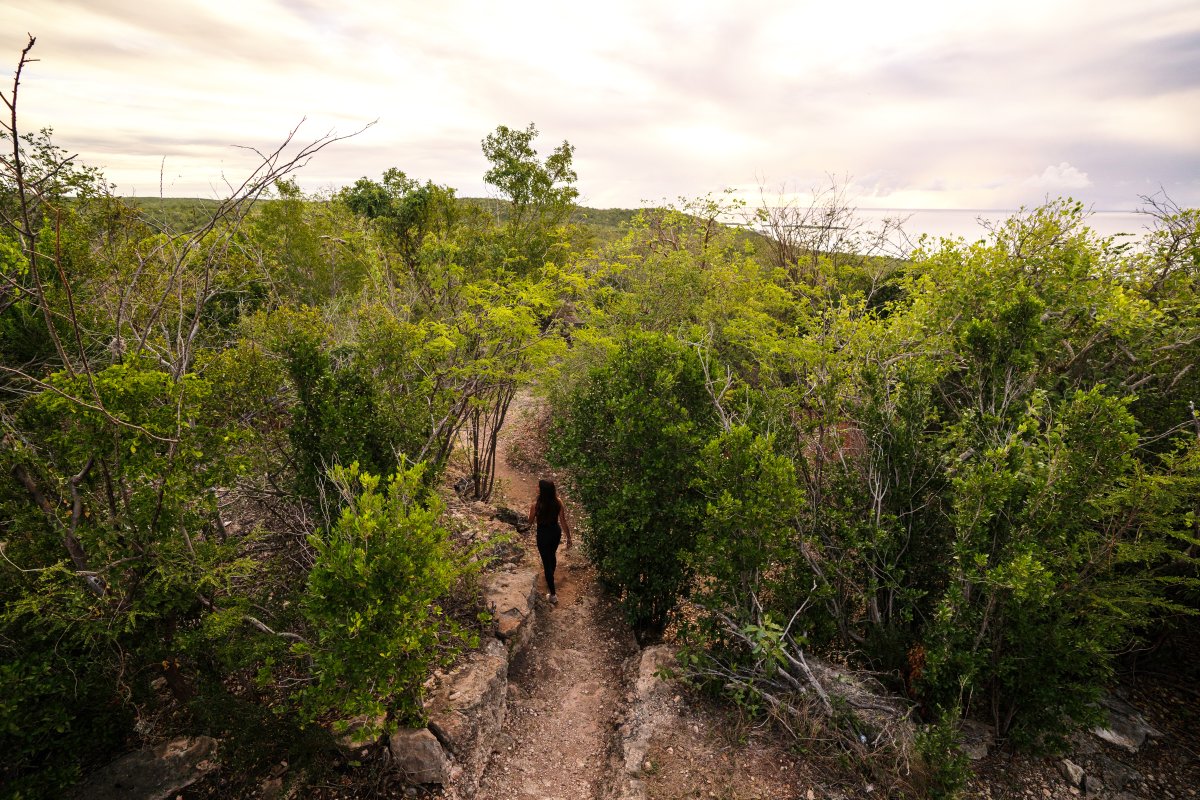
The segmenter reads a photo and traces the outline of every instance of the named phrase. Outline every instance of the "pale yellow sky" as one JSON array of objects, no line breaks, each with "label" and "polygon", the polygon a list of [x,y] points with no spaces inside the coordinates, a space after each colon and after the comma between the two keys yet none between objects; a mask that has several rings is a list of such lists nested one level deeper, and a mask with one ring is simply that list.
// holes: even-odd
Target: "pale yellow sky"
[{"label": "pale yellow sky", "polygon": [[39,38],[21,97],[24,127],[54,126],[58,143],[105,170],[121,194],[158,195],[179,196],[214,196],[247,169],[245,153],[232,145],[274,146],[304,117],[300,137],[351,131],[377,118],[372,129],[319,155],[300,177],[305,188],[336,187],[395,165],[416,177],[450,184],[466,195],[485,194],[480,140],[497,125],[538,124],[544,152],[565,138],[574,144],[583,200],[592,206],[622,206],[733,187],[757,197],[759,183],[807,188],[830,174],[851,176],[862,207],[1009,208],[1066,193],[1103,208],[1130,208],[1162,185],[1182,204],[1200,205],[1200,4],[1196,0],[940,2],[528,2],[336,2],[332,0],[0,0],[0,44],[10,72],[28,31]]}]

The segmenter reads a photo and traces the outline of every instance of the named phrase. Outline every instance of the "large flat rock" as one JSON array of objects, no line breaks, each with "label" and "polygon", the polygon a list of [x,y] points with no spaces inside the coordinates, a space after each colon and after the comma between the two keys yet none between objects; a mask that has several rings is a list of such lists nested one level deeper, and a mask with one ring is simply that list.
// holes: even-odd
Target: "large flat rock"
[{"label": "large flat rock", "polygon": [[1097,737],[1132,754],[1136,754],[1148,738],[1159,738],[1164,735],[1148,723],[1142,713],[1130,704],[1110,695],[1101,700],[1101,705],[1107,716],[1107,724],[1093,729],[1092,733]]},{"label": "large flat rock", "polygon": [[217,766],[215,759],[217,741],[210,736],[178,738],[154,747],[128,754],[95,773],[76,787],[73,796],[82,800],[164,800],[175,797],[176,793],[200,779],[209,771]]},{"label": "large flat rock", "polygon": [[427,729],[400,729],[389,737],[389,750],[392,757],[394,766],[411,784],[433,784],[446,785],[450,779],[450,767],[442,747],[432,732]]},{"label": "large flat rock", "polygon": [[528,642],[533,630],[537,571],[525,569],[500,570],[484,577],[482,584],[485,603],[494,610],[497,626],[497,635],[506,644],[511,655],[515,656]]}]

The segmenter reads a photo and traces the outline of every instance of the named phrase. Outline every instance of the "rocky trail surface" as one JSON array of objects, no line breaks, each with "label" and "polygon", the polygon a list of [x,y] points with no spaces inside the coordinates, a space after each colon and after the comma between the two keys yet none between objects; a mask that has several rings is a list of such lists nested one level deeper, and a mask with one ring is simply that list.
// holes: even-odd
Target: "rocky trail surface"
[{"label": "rocky trail surface", "polygon": [[607,780],[608,755],[623,700],[620,664],[631,652],[623,631],[605,622],[611,619],[597,593],[592,569],[573,555],[559,566],[558,586],[559,604],[553,608],[542,599],[532,641],[510,667],[506,722],[477,796],[489,800],[600,799]]},{"label": "rocky trail surface", "polygon": [[[580,551],[577,538],[573,548],[560,547],[556,577],[558,605],[547,602],[545,580],[539,576],[536,621],[531,641],[510,665],[506,721],[477,795],[482,800],[597,800],[603,796],[608,778],[609,756],[624,701],[621,664],[637,650],[631,635],[598,587],[594,570]],[[524,398],[520,398],[502,434],[497,452],[499,501],[524,515],[535,498],[539,474],[513,455],[536,434],[536,423]],[[524,535],[526,564],[541,570],[532,530]],[[568,505],[572,526],[579,522],[578,512]]]}]

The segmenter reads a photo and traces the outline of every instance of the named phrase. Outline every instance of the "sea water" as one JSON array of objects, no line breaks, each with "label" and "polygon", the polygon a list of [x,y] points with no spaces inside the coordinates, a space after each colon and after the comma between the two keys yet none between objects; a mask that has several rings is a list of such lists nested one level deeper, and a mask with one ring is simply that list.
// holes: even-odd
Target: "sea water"
[{"label": "sea water", "polygon": [[[859,208],[856,215],[870,223],[877,223],[886,218],[907,218],[902,229],[913,242],[923,233],[936,238],[962,238],[970,242],[987,237],[986,224],[1001,222],[1018,212],[1013,210],[979,209],[863,209]],[[1136,240],[1144,236],[1152,224],[1152,218],[1146,214],[1133,211],[1113,210],[1092,211],[1087,219],[1087,226],[1101,236],[1121,236]]]}]

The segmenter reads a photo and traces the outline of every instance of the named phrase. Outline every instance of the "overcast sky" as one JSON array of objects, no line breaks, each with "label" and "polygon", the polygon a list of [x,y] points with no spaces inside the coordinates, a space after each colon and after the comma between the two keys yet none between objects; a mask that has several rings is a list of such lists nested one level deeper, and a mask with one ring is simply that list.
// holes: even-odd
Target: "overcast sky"
[{"label": "overcast sky", "polygon": [[486,194],[480,140],[497,125],[538,124],[543,155],[565,138],[575,145],[579,187],[587,206],[626,206],[731,187],[757,197],[759,185],[806,189],[830,174],[852,177],[860,208],[1010,208],[1066,193],[1102,209],[1128,209],[1162,186],[1181,204],[1200,205],[1200,1],[1191,0],[1058,0],[742,2],[519,2],[267,0],[0,0],[0,55],[10,74],[28,31],[39,38],[19,96],[24,127],[54,126],[56,142],[103,169],[120,194],[159,195],[160,166],[166,196],[215,196],[248,169],[242,145],[273,147],[304,117],[300,138],[348,132],[377,119],[369,130],[320,154],[300,176],[308,190],[340,186],[395,166],[418,178],[449,184],[468,197]]}]

